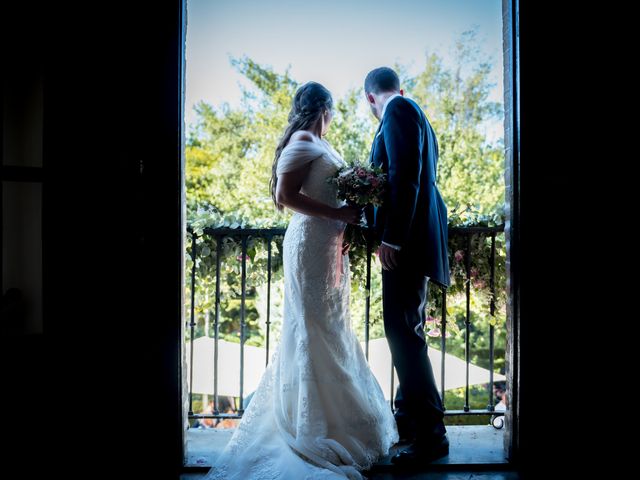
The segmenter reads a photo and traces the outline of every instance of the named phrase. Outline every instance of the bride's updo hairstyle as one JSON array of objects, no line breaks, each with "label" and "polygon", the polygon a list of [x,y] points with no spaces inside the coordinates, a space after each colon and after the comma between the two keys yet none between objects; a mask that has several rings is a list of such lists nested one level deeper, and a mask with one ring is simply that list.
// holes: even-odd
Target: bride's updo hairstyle
[{"label": "bride's updo hairstyle", "polygon": [[289,123],[275,151],[275,156],[272,168],[272,176],[270,182],[270,187],[273,200],[278,210],[284,209],[276,200],[277,172],[278,160],[282,151],[288,143],[291,137],[296,131],[312,129],[325,110],[332,110],[333,102],[330,92],[323,86],[316,82],[308,82],[303,85],[296,91],[288,118]]}]

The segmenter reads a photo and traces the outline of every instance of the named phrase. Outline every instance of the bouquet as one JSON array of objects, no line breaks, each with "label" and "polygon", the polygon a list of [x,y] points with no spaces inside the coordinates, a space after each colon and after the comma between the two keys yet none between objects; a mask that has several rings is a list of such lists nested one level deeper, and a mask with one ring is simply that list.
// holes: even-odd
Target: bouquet
[{"label": "bouquet", "polygon": [[[328,182],[336,186],[338,199],[345,200],[349,205],[357,207],[366,207],[372,205],[378,207],[382,205],[384,195],[387,182],[386,176],[381,169],[367,166],[360,164],[350,165],[339,169],[334,176],[327,178]],[[367,227],[366,223],[362,217],[358,228],[348,223],[342,234],[338,246],[338,257],[336,281],[336,286],[339,286],[342,273],[342,258],[352,245],[359,248],[361,256],[366,250],[368,242],[362,227]]]},{"label": "bouquet", "polygon": [[[365,207],[369,205],[379,207],[382,203],[387,185],[387,175],[379,168],[372,167],[358,163],[343,167],[338,170],[333,176],[326,180],[337,187],[337,195],[340,200],[344,200],[350,205],[358,207]],[[354,240],[354,233],[350,225],[348,225],[346,235],[349,240],[348,243]],[[360,222],[360,227],[366,227],[366,223],[362,218]]]},{"label": "bouquet", "polygon": [[378,207],[382,205],[384,195],[387,181],[386,176],[380,168],[374,168],[360,164],[340,168],[334,176],[328,179],[330,183],[334,184],[337,188],[337,194],[338,198],[344,200],[350,205],[364,207],[368,205],[372,205]]}]

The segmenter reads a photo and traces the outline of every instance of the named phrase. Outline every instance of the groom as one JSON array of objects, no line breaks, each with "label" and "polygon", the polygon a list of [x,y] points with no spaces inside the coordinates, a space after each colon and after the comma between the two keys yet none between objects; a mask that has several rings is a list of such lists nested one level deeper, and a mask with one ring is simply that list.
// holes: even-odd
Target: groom
[{"label": "groom", "polygon": [[385,331],[399,379],[399,384],[395,399],[395,416],[401,438],[409,439],[414,443],[393,457],[392,463],[404,465],[427,463],[448,454],[449,445],[443,420],[444,409],[436,386],[423,329],[426,318],[428,283],[432,282],[445,287],[449,286],[449,270],[447,248],[448,231],[447,210],[436,185],[438,146],[434,132],[424,113],[415,102],[403,96],[398,75],[391,68],[381,67],[370,72],[365,79],[365,93],[373,113],[380,123],[373,142],[370,159],[373,165],[382,169],[387,174],[389,185],[383,206],[367,213],[382,244],[377,252],[383,267],[383,312]]}]

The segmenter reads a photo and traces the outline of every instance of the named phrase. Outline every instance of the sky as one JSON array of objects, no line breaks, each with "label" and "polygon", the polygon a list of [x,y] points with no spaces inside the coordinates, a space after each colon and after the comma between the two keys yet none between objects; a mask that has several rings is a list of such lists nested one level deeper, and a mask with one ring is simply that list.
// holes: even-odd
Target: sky
[{"label": "sky", "polygon": [[267,65],[282,73],[289,66],[293,78],[302,83],[312,80],[322,83],[338,98],[354,87],[361,87],[365,76],[372,69],[383,65],[392,66],[397,63],[407,66],[410,72],[417,72],[423,64],[426,52],[438,53],[447,61],[451,56],[454,43],[464,31],[477,27],[479,48],[494,61],[492,100],[502,101],[502,27],[501,0],[329,0],[313,1],[296,0],[187,0],[186,104],[185,111],[187,126],[194,121],[193,105],[202,100],[217,106],[225,102],[237,106],[241,97],[240,84],[243,80],[230,64],[229,58],[247,56],[260,64]]}]

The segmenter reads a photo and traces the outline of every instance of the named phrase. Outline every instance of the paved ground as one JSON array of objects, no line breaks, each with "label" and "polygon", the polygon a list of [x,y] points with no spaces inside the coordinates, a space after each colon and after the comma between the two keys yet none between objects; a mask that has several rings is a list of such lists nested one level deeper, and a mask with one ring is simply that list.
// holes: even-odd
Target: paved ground
[{"label": "paved ground", "polygon": [[[390,463],[390,457],[381,460],[366,477],[372,480],[419,480],[428,478],[434,480],[467,480],[471,479],[494,480],[514,480],[518,478],[514,472],[497,471],[506,466],[503,450],[503,430],[497,430],[490,426],[448,426],[448,432],[450,443],[450,455],[434,463],[432,468],[437,470],[451,468],[460,471],[450,472],[434,471],[418,473],[398,473]],[[212,429],[204,430],[195,430],[188,431],[188,466],[209,467],[229,440],[233,431]],[[204,473],[188,473],[183,475],[182,480],[196,480],[203,477]],[[489,471],[494,464],[496,471]]]}]

